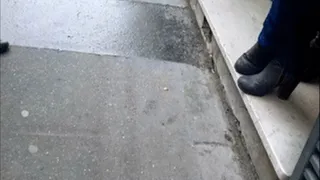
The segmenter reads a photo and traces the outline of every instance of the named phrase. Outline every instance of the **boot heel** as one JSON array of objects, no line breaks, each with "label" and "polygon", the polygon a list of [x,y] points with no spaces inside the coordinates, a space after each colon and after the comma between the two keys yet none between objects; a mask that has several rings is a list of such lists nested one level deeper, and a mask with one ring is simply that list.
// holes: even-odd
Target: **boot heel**
[{"label": "boot heel", "polygon": [[287,100],[290,96],[291,94],[297,86],[299,83],[301,81],[296,78],[293,78],[292,80],[287,83],[280,85],[278,90],[277,93],[278,98],[282,99],[283,100]]}]

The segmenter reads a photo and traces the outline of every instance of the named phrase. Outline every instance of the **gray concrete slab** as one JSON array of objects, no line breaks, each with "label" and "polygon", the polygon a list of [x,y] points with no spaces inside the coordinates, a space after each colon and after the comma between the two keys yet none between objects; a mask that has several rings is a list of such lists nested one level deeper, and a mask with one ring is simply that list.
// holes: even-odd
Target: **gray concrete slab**
[{"label": "gray concrete slab", "polygon": [[[81,0],[58,0],[60,1],[24,0],[1,0],[1,39],[11,42],[14,45],[49,48],[94,53],[153,58],[198,65],[200,60],[206,59],[208,56],[202,38],[192,11],[188,8],[184,8],[172,6],[164,6],[166,0],[153,0],[151,4],[145,1],[113,0],[97,0],[93,1]],[[177,4],[186,3],[181,0],[179,1],[173,1]]]},{"label": "gray concrete slab", "polygon": [[137,179],[148,180],[152,179],[203,180],[248,180],[254,178],[252,169],[243,169],[243,163],[251,163],[236,155],[232,135],[219,93],[219,81],[215,75],[186,64],[138,58],[129,58],[114,56],[108,56],[22,47],[12,47],[9,53],[1,57],[1,108],[1,180],[11,179],[66,179],[70,180],[107,179]]}]

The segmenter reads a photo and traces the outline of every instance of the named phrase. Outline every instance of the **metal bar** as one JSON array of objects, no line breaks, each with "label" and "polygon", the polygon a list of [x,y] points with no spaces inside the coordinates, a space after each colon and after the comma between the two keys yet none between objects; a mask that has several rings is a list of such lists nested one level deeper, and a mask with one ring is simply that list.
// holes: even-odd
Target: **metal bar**
[{"label": "metal bar", "polygon": [[310,158],[314,152],[317,147],[317,144],[319,140],[319,119],[319,115],[318,117],[307,141],[299,159],[293,172],[291,178],[290,176],[290,180],[300,180],[305,178],[303,177],[306,169],[310,162]]}]

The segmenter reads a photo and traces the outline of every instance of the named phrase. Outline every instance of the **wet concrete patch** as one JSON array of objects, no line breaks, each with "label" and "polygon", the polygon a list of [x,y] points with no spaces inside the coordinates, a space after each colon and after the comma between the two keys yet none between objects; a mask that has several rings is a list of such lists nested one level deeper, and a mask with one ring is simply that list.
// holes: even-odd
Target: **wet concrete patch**
[{"label": "wet concrete patch", "polygon": [[11,42],[11,44],[24,46],[39,47],[95,53],[102,54],[112,54],[124,56],[129,56],[153,58],[198,65],[199,61],[208,59],[204,43],[192,12],[189,8],[182,8],[149,3],[137,3],[130,1],[109,1],[99,0],[90,2],[73,0],[49,1],[32,0],[26,1],[18,0],[14,1],[4,0],[1,3],[1,39]]}]

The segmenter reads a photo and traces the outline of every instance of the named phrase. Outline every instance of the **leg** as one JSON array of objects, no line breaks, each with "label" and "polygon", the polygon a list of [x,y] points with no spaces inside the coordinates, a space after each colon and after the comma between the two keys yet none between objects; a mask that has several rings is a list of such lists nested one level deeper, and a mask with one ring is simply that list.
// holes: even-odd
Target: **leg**
[{"label": "leg", "polygon": [[[305,0],[308,2],[303,2],[296,0],[273,0],[272,5],[268,14],[265,20],[263,28],[258,38],[258,42],[248,51],[241,56],[237,61],[235,65],[235,68],[238,73],[245,75],[251,75],[256,74],[262,71],[274,57],[281,53],[287,49],[291,51],[294,44],[298,44],[296,38],[297,34],[296,29],[300,27],[310,27],[308,26],[297,26],[302,21],[308,20],[310,18],[306,18],[313,10],[310,9],[313,7],[318,7],[313,4],[318,0]],[[301,33],[300,31],[299,37],[303,36],[306,34],[309,36],[310,32],[306,33]],[[317,20],[312,23],[316,24]]]},{"label": "leg", "polygon": [[[300,81],[304,69],[309,62],[303,58],[305,54],[310,48],[310,42],[313,36],[314,37],[316,32],[315,30],[318,21],[312,21],[312,19],[317,19],[315,15],[316,9],[316,5],[319,1],[316,0],[312,1],[311,0],[298,5],[297,0],[288,1],[290,0],[274,0],[272,7],[264,24],[264,27],[259,37],[258,44],[263,48],[274,48],[276,52],[276,63],[271,63],[261,72],[257,74],[248,76],[243,76],[238,79],[238,87],[246,93],[258,96],[262,96],[272,91],[275,87],[280,86],[279,91],[279,97],[286,100]],[[261,59],[256,59],[257,63],[261,61]],[[284,11],[280,12],[281,8]]]},{"label": "leg", "polygon": [[297,0],[273,0],[272,5],[266,18],[264,24],[263,28],[258,38],[258,42],[238,59],[235,65],[235,68],[238,73],[245,75],[251,75],[256,74],[262,71],[268,64],[277,54],[277,51],[281,50],[285,43],[287,43],[289,39],[292,27],[293,21],[292,17],[295,11],[295,4]]},{"label": "leg", "polygon": [[271,7],[267,16],[265,20],[263,28],[258,38],[258,43],[263,47],[272,47],[276,49],[282,49],[286,45],[287,45],[291,38],[293,33],[292,31],[296,19],[295,17],[298,11],[298,7],[297,0],[273,0]]}]

